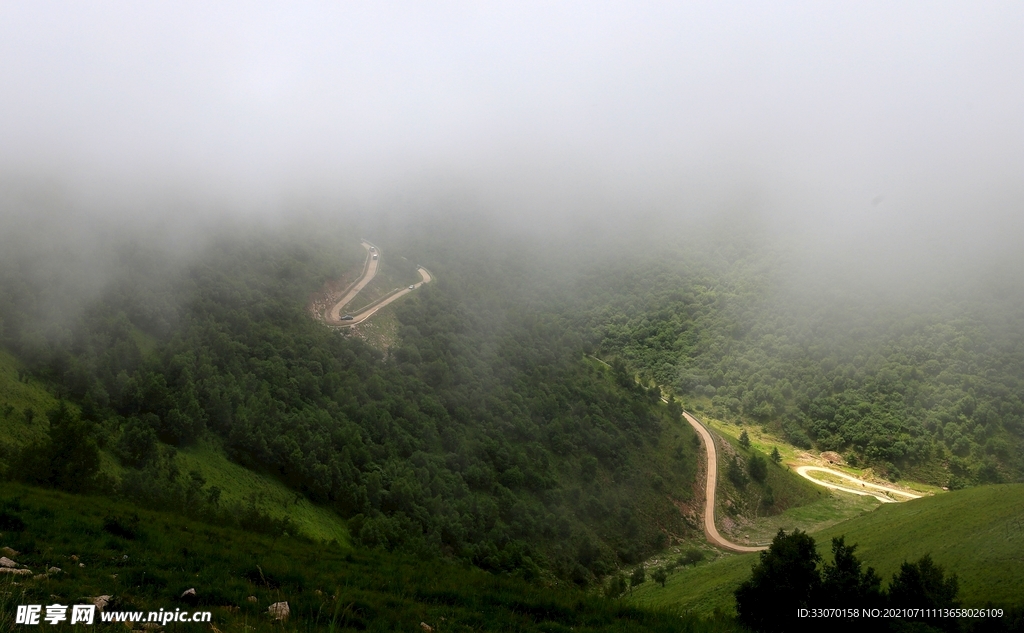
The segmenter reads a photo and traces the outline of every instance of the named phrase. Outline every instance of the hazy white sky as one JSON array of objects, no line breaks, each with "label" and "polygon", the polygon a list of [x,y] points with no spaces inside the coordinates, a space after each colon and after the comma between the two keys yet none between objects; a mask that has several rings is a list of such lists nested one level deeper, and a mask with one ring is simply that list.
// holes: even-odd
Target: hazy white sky
[{"label": "hazy white sky", "polygon": [[0,12],[0,169],[16,174],[37,171],[107,180],[216,187],[247,200],[309,190],[368,194],[411,183],[477,188],[507,206],[584,205],[606,198],[670,211],[700,198],[700,190],[741,191],[770,205],[820,206],[841,228],[845,209],[858,218],[916,206],[914,222],[933,201],[1019,195],[1024,157],[1024,3],[913,2],[701,3],[578,2],[374,3],[4,2]]}]

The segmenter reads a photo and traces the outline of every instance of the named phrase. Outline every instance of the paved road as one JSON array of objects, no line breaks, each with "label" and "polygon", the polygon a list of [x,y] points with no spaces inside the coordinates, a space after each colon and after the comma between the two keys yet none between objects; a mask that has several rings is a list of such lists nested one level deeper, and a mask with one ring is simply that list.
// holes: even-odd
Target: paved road
[{"label": "paved road", "polygon": [[373,259],[371,249],[375,246],[363,240],[362,245],[367,252],[367,257],[362,276],[352,284],[344,295],[330,310],[325,316],[326,322],[331,325],[341,325],[349,323],[340,319],[344,306],[351,302],[355,297],[363,288],[370,283],[376,274],[379,266],[381,254],[377,248],[378,259]]},{"label": "paved road", "polygon": [[707,428],[689,413],[683,411],[683,415],[700,436],[707,451],[707,473],[705,495],[704,529],[707,540],[717,546],[730,551],[741,553],[753,552],[767,549],[767,546],[750,547],[733,543],[720,535],[715,524],[715,499],[717,483],[717,452],[713,438]]},{"label": "paved road", "polygon": [[[884,503],[895,503],[902,500],[893,498],[895,494],[906,498],[901,501],[921,498],[922,495],[910,493],[886,486],[875,484],[858,479],[846,473],[832,469],[814,466],[802,466],[797,468],[797,473],[816,484],[832,489],[864,496],[871,496]],[[842,486],[819,480],[810,476],[808,472],[825,472],[857,484],[860,488]]]}]

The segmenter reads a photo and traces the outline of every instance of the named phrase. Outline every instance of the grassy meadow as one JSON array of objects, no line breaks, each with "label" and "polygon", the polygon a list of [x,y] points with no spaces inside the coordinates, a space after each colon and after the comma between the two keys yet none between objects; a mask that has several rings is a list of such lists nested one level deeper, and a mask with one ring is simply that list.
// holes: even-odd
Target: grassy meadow
[{"label": "grassy meadow", "polygon": [[[1021,603],[1020,587],[1024,584],[1024,484],[1004,484],[979,487],[897,504],[886,504],[874,510],[812,533],[823,559],[830,559],[831,537],[845,535],[847,543],[858,544],[857,555],[865,565],[874,567],[886,584],[904,561],[914,561],[929,553],[938,564],[959,576],[961,601],[964,605],[979,607],[989,603],[1000,606],[1012,606]],[[700,613],[713,613],[717,608],[731,613],[736,606],[732,591],[750,575],[750,569],[758,561],[758,554],[726,555],[716,560],[678,569],[670,575],[664,588],[650,581],[637,588],[629,599],[638,604],[656,607],[673,607]]]}]

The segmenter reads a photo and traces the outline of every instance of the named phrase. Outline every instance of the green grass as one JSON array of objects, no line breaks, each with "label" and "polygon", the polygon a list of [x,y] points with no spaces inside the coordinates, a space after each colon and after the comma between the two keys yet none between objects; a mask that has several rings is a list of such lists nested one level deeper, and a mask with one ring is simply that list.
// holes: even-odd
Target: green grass
[{"label": "green grass", "polygon": [[[46,413],[59,405],[58,401],[45,387],[41,382],[31,377],[25,382],[20,381],[18,374],[23,368],[20,362],[5,350],[0,349],[0,438],[0,442],[10,448],[22,446],[34,440],[40,440],[45,437],[48,426]],[[29,408],[35,413],[32,422],[28,424],[24,411]]]},{"label": "green grass", "polygon": [[[14,560],[38,573],[54,565],[63,571],[43,575],[0,578],[0,630],[11,630],[15,604],[79,604],[90,596],[113,595],[109,610],[199,609],[213,611],[213,625],[222,632],[346,630],[389,631],[420,631],[424,621],[439,631],[610,632],[740,631],[730,619],[702,620],[670,610],[654,610],[591,595],[567,586],[531,584],[514,577],[496,576],[429,557],[421,559],[378,552],[353,551],[290,537],[273,538],[196,523],[164,513],[141,511],[106,499],[79,496],[0,483],[0,520],[4,524],[0,544],[17,550]],[[288,601],[292,616],[283,625],[270,621],[266,607],[277,601]],[[193,587],[199,604],[190,605],[179,597]],[[166,631],[199,630],[188,626],[169,624]],[[66,624],[53,629],[73,630]]]},{"label": "green grass", "polygon": [[757,425],[743,425],[719,419],[706,414],[700,414],[700,419],[708,426],[718,432],[719,436],[724,436],[737,441],[742,431],[747,431],[751,447],[760,451],[766,455],[770,455],[773,447],[778,448],[784,462],[797,460],[805,451],[790,444],[784,440],[773,435]]},{"label": "green grass", "polygon": [[[846,542],[858,545],[857,555],[866,565],[873,566],[886,584],[904,561],[914,561],[929,553],[937,563],[960,576],[960,598],[966,606],[982,606],[987,603],[1006,606],[1019,604],[1024,583],[1024,483],[973,488],[898,504],[886,504],[873,511],[813,533],[822,557],[829,559],[832,536],[845,535]],[[732,591],[749,576],[751,567],[758,561],[757,554],[727,556],[692,568],[678,570],[671,575],[665,588],[649,583],[641,586],[630,599],[638,604],[661,607],[672,606],[689,611],[709,613],[719,608],[733,613],[735,605]]]},{"label": "green grass", "polygon": [[350,547],[349,533],[343,520],[330,510],[316,505],[298,493],[271,477],[257,473],[229,461],[222,451],[207,443],[179,450],[177,456],[182,472],[197,471],[201,473],[209,486],[218,486],[222,491],[221,500],[226,503],[243,503],[254,496],[259,500],[258,504],[273,518],[290,517],[298,529],[300,534],[317,541],[336,541],[344,548]]},{"label": "green grass", "polygon": [[960,595],[965,604],[979,606],[988,601],[998,604],[1020,603],[1024,585],[1024,484],[1006,484],[972,488],[898,504],[886,504],[875,511],[827,529],[815,535],[821,547],[828,548],[832,536],[846,534],[846,543],[858,543],[858,556],[876,569],[887,582],[903,562],[916,560],[928,553],[939,563],[960,576]]},{"label": "green grass", "polygon": [[[861,505],[849,509],[829,498],[827,489],[817,486],[801,477],[784,465],[773,463],[769,454],[759,450],[752,442],[750,448],[742,448],[736,438],[711,430],[719,436],[719,484],[716,499],[716,517],[719,529],[723,534],[743,544],[761,544],[769,542],[780,524],[790,529],[805,526],[801,521],[816,516],[817,526],[822,521],[839,521],[861,511]],[[736,454],[743,464],[754,455],[758,455],[767,463],[767,475],[765,482],[772,490],[775,500],[775,505],[768,509],[758,506],[766,488],[752,480],[742,489],[737,489],[726,475],[731,453]],[[795,512],[808,506],[815,506],[812,511]]]},{"label": "green grass", "polygon": [[724,553],[719,559],[689,567],[679,568],[670,574],[664,588],[650,580],[635,589],[632,596],[627,596],[627,600],[639,605],[654,608],[676,608],[682,611],[707,614],[720,610],[730,613],[735,613],[735,600],[733,593],[737,586],[749,576],[752,567],[758,560],[758,554],[730,554]]},{"label": "green grass", "polygon": [[778,515],[757,518],[744,525],[744,532],[752,543],[768,543],[781,528],[788,532],[797,529],[813,533],[874,510],[881,504],[872,497],[825,491],[819,499],[803,506],[791,508]]}]

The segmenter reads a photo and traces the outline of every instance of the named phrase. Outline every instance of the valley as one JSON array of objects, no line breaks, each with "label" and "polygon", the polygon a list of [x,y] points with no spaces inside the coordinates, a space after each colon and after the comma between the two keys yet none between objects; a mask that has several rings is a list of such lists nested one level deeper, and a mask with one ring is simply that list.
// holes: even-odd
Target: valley
[{"label": "valley", "polygon": [[[380,565],[409,565],[407,574],[433,566],[466,566],[491,577],[591,598],[617,622],[631,609],[651,623],[675,608],[694,612],[696,631],[717,611],[734,612],[733,592],[778,531],[807,530],[823,552],[832,536],[845,535],[868,564],[891,577],[900,558],[928,555],[960,577],[965,602],[991,591],[1004,605],[1014,602],[1001,583],[1019,582],[1009,571],[999,582],[983,579],[981,570],[1008,565],[1019,548],[1012,534],[1017,488],[974,484],[959,492],[912,480],[914,473],[983,472],[937,442],[897,463],[871,456],[870,445],[829,443],[823,432],[807,442],[786,420],[793,415],[812,429],[820,410],[778,401],[773,413],[762,415],[765,401],[736,390],[722,376],[692,385],[684,372],[661,384],[645,357],[666,359],[655,338],[591,323],[601,314],[618,329],[626,326],[615,299],[642,287],[606,273],[607,285],[570,284],[549,272],[573,270],[537,245],[507,244],[508,252],[526,252],[529,265],[511,266],[494,244],[451,249],[458,235],[410,229],[410,236],[380,245],[336,235],[299,232],[291,239],[244,232],[218,244],[178,273],[189,282],[154,277],[116,282],[165,296],[166,326],[155,327],[134,291],[99,298],[72,326],[67,355],[34,344],[34,322],[5,316],[7,348],[0,360],[7,441],[2,456],[12,486],[2,499],[18,517],[30,517],[46,488],[103,496],[117,516],[168,509],[188,524],[235,530],[215,538],[241,543],[260,536],[288,540],[288,551],[301,552],[308,542],[343,557],[375,556]],[[219,563],[195,563],[197,592],[217,595],[221,625],[238,628],[233,608],[260,585],[250,577],[222,570]],[[169,586],[117,585],[70,577],[29,586],[27,592],[115,592],[128,605],[172,595]],[[272,589],[293,602],[303,622],[318,621],[311,589],[333,573],[315,566]],[[924,534],[945,513],[973,513],[993,522],[964,527],[957,545]],[[997,523],[1011,538],[975,563],[962,558]],[[712,312],[678,326],[680,334],[721,342]],[[391,588],[364,588],[364,622],[386,620],[376,601],[392,600]],[[437,611],[430,600],[408,606],[425,617],[473,622],[471,611]],[[828,410],[863,424],[872,409],[863,403]],[[72,486],[58,463],[38,457],[55,452],[81,467]],[[6,543],[34,565],[40,553],[19,535]],[[161,542],[172,538],[155,514],[140,529]],[[655,292],[642,309],[648,324],[666,315]],[[893,441],[922,446],[927,438],[906,428]],[[467,590],[448,588],[445,600],[477,600]],[[674,318],[691,313],[692,305],[681,295]],[[632,585],[638,570],[665,578]],[[387,330],[385,338],[364,337],[361,328]],[[982,465],[1000,457],[995,450],[975,456]],[[899,428],[891,408],[881,419]],[[559,621],[575,627],[581,621],[566,614]],[[526,630],[545,621],[541,616],[523,623]],[[996,469],[1010,477],[1012,459]],[[426,261],[440,276],[410,262]],[[643,355],[630,342],[646,341]]]}]

